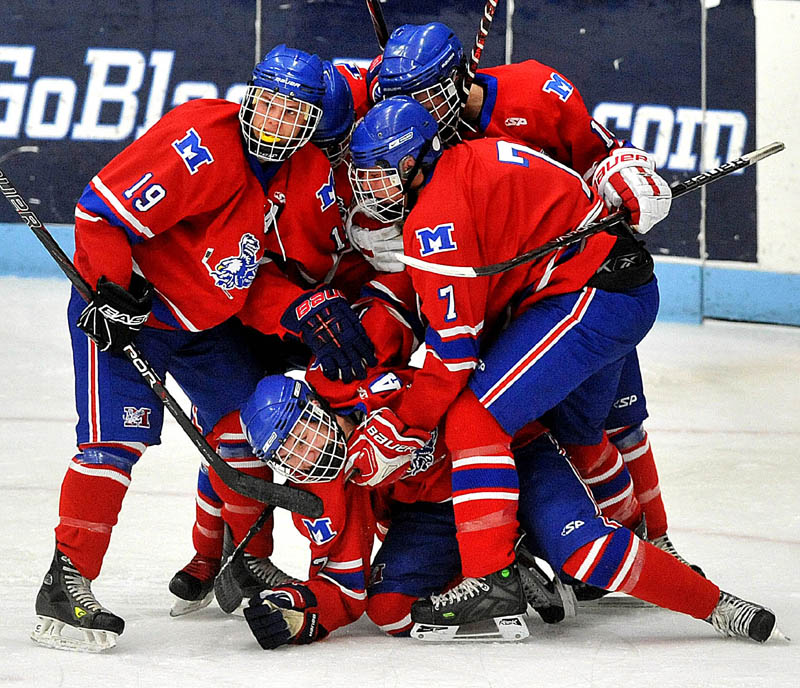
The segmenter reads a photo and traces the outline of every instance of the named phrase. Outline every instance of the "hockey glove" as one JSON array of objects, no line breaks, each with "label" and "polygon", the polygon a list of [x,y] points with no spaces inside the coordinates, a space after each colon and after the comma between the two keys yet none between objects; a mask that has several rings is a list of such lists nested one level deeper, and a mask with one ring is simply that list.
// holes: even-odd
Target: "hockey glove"
[{"label": "hockey glove", "polygon": [[645,234],[657,223],[666,217],[670,209],[672,194],[670,187],[662,177],[656,173],[654,158],[645,151],[635,148],[623,147],[615,150],[605,159],[599,163],[593,175],[592,184],[607,205],[613,208],[625,207],[630,213],[630,222],[634,230],[641,234]]},{"label": "hockey glove", "polygon": [[348,445],[348,456],[355,471],[351,481],[359,485],[372,487],[382,484],[388,484],[401,478],[409,469],[413,459],[419,453],[433,455],[428,449],[433,439],[432,433],[411,428],[404,424],[389,408],[383,407],[369,414],[351,436]]},{"label": "hockey glove", "polygon": [[101,276],[98,281],[96,292],[78,318],[77,327],[86,333],[89,338],[93,340],[101,351],[122,352],[125,347],[132,342],[150,314],[152,302],[152,286],[142,278],[134,275],[131,282],[131,292]]},{"label": "hockey glove", "polygon": [[255,638],[263,649],[273,649],[286,644],[306,644],[325,638],[329,632],[320,625],[316,598],[309,588],[300,584],[288,584],[274,589],[263,591],[250,600],[250,606],[244,608],[245,618]]},{"label": "hockey glove", "polygon": [[339,290],[322,288],[315,291],[306,293],[292,303],[281,318],[281,326],[298,336],[311,350],[327,378],[333,380],[341,379],[346,384],[355,379],[365,379],[368,366],[377,365],[373,344],[364,330],[358,317]]},{"label": "hockey glove", "polygon": [[351,243],[378,272],[402,272],[406,267],[394,255],[403,252],[402,228],[396,224],[377,229],[366,228],[350,223],[347,227],[347,234]]}]

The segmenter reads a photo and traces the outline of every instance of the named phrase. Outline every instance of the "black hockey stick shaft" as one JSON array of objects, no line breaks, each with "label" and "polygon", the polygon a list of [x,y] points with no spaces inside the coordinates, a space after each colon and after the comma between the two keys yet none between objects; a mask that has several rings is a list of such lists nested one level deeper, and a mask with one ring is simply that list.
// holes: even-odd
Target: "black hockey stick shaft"
[{"label": "black hockey stick shaft", "polygon": [[[302,490],[277,484],[243,473],[228,465],[215,451],[186,415],[164,385],[157,373],[132,343],[123,349],[132,364],[168,410],[224,483],[234,491],[263,503],[278,506],[311,517],[319,517],[322,513],[322,502],[318,497]],[[21,218],[31,229],[53,258],[81,296],[88,302],[92,297],[93,291],[29,205],[0,168],[0,190]]]},{"label": "black hockey stick shaft", "polygon": [[[475,267],[437,264],[398,254],[398,260],[412,267],[437,274],[462,277],[475,277],[495,275],[512,269],[522,264],[535,261],[554,251],[579,242],[588,237],[603,231],[629,216],[626,210],[618,210],[600,220],[585,227],[571,231],[536,248],[505,261],[489,265]],[[673,199],[677,198],[739,170],[754,164],[785,149],[783,142],[774,142],[710,170],[705,171],[695,176],[671,185]]]},{"label": "black hockey stick shaft", "polygon": [[274,506],[270,505],[264,508],[264,509],[245,535],[241,542],[237,544],[235,548],[223,563],[217,575],[219,577],[225,576],[232,565],[243,553],[246,547],[255,536],[264,526],[266,522],[274,510]]},{"label": "black hockey stick shaft", "polygon": [[472,84],[475,78],[476,72],[484,51],[486,38],[491,27],[496,9],[497,9],[498,0],[487,0],[484,7],[484,11],[482,15],[471,53],[466,65],[466,72],[462,82],[461,105],[462,114],[466,106]]},{"label": "black hockey stick shaft", "polygon": [[381,6],[380,5],[380,0],[366,0],[366,4],[371,18],[372,23],[381,51],[383,51],[389,38],[389,34]]}]

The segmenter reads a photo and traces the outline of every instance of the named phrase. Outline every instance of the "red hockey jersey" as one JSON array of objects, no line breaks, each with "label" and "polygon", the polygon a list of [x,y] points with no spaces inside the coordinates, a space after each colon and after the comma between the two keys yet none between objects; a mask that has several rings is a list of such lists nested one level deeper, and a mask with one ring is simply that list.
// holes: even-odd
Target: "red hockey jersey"
[{"label": "red hockey jersey", "polygon": [[[323,280],[333,267],[337,233],[342,232],[330,167],[324,155],[310,143],[283,163],[261,164],[246,152],[241,137],[237,105],[224,100],[206,99],[190,101],[175,108],[113,159],[90,182],[76,207],[76,266],[92,286],[101,274],[127,287],[132,268],[141,272],[158,290],[152,324],[196,331],[208,329],[237,314],[261,331],[282,333],[277,322],[287,305],[305,289],[286,278],[287,265],[293,263],[309,284]],[[277,260],[280,266],[263,264]]]},{"label": "red hockey jersey", "polygon": [[[504,261],[595,220],[605,213],[604,205],[576,172],[523,145],[501,139],[482,139],[459,144],[443,153],[403,227],[405,254],[433,263],[478,266]],[[482,340],[496,334],[507,316],[549,296],[576,291],[583,287],[604,260],[616,239],[608,234],[597,234],[580,243],[551,253],[537,261],[494,276],[474,278],[451,278],[410,268],[412,279],[427,322],[425,362],[395,412],[412,427],[432,429],[464,386],[477,365]]]}]

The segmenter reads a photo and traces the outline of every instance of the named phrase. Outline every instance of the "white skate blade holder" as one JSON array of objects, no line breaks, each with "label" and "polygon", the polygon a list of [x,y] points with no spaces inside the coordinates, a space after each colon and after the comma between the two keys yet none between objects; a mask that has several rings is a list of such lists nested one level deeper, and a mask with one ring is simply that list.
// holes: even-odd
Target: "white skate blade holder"
[{"label": "white skate blade holder", "polygon": [[214,590],[212,589],[206,596],[199,600],[184,600],[180,598],[176,598],[169,613],[170,617],[174,618],[186,615],[207,607],[214,600]]},{"label": "white skate blade holder", "polygon": [[529,630],[524,619],[523,615],[508,615],[461,625],[442,625],[415,623],[411,631],[411,637],[419,640],[439,642],[468,641],[499,642],[519,641],[529,637]]},{"label": "white skate blade holder", "polygon": [[78,628],[67,624],[51,617],[37,616],[38,621],[31,635],[31,639],[37,643],[49,648],[62,650],[97,653],[111,649],[116,645],[118,634],[108,631]]}]

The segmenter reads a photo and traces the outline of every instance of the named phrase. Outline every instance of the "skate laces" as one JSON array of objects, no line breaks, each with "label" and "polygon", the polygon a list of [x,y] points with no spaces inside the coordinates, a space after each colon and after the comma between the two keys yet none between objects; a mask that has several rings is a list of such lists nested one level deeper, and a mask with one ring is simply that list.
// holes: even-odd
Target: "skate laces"
[{"label": "skate laces", "polygon": [[219,560],[206,558],[196,554],[192,559],[181,571],[199,580],[204,582],[215,578],[220,568],[220,564]]},{"label": "skate laces", "polygon": [[748,637],[750,624],[754,617],[763,607],[739,598],[729,593],[721,591],[719,602],[710,615],[706,620],[719,632],[726,636],[737,636]]},{"label": "skate laces", "polygon": [[474,578],[465,578],[462,582],[450,590],[442,594],[436,595],[431,595],[431,602],[436,610],[446,606],[458,603],[462,600],[474,597],[478,595],[482,592],[486,592],[491,589],[483,580]]},{"label": "skate laces", "polygon": [[683,557],[678,553],[675,547],[667,535],[666,534],[659,537],[649,540],[650,544],[671,555],[683,564],[691,567],[691,564]]},{"label": "skate laces", "polygon": [[244,553],[244,561],[248,572],[262,582],[268,587],[272,587],[286,583],[295,581],[295,579],[284,572],[272,563],[268,557],[260,558]]},{"label": "skate laces", "polygon": [[64,583],[68,593],[79,606],[93,612],[106,611],[99,603],[92,592],[90,586],[90,581],[79,573],[73,566],[70,560],[65,556],[63,556],[63,562],[61,567],[63,572]]}]

